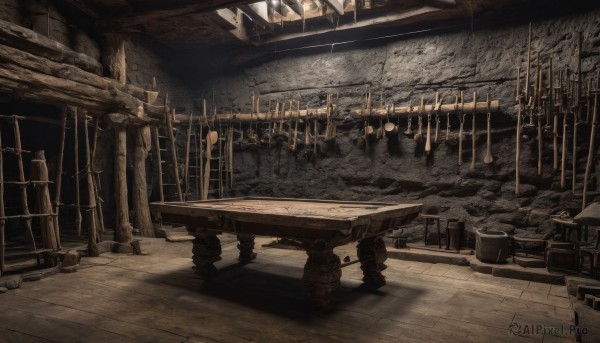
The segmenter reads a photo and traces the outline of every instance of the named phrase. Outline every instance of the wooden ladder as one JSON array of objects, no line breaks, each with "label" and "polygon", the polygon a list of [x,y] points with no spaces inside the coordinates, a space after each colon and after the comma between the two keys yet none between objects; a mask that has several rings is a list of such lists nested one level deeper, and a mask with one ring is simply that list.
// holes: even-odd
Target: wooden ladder
[{"label": "wooden ladder", "polygon": [[[21,137],[19,121],[26,118],[14,115],[7,116],[3,114],[0,119],[12,125],[14,134],[15,146],[11,147],[3,146],[1,136],[0,139],[0,275],[5,271],[5,259],[6,255],[5,246],[5,224],[7,220],[23,220],[24,226],[32,248],[31,253],[37,254],[46,252],[49,249],[42,249],[38,250],[32,228],[32,218],[39,218],[54,217],[56,213],[42,213],[36,214],[30,212],[28,201],[27,186],[31,184],[48,184],[52,182],[48,181],[29,181],[25,179],[24,165],[22,154],[31,152],[22,149]],[[20,198],[22,214],[10,215],[6,215],[5,211],[4,190],[5,185],[16,186],[20,189]],[[11,153],[17,157],[18,181],[8,181],[4,180],[4,152]],[[60,235],[55,231],[56,238],[56,242],[48,242],[53,246],[60,247]]]},{"label": "wooden ladder", "polygon": [[[153,127],[154,144],[156,149],[157,165],[159,181],[160,195],[160,201],[164,203],[166,193],[169,198],[172,195],[176,195],[180,201],[184,201],[181,185],[181,180],[179,176],[179,165],[177,160],[177,156],[175,142],[175,135],[173,125],[173,120],[171,114],[165,113],[165,127],[159,125]],[[170,194],[165,192],[165,190],[174,188],[176,190]]]},{"label": "wooden ladder", "polygon": [[185,188],[185,192],[186,200],[193,198],[194,192],[197,196],[196,199],[201,199],[202,190],[203,162],[203,151],[205,144],[202,137],[204,130],[202,124],[194,125],[193,121],[190,119],[189,137],[188,160],[185,181],[186,181]]}]

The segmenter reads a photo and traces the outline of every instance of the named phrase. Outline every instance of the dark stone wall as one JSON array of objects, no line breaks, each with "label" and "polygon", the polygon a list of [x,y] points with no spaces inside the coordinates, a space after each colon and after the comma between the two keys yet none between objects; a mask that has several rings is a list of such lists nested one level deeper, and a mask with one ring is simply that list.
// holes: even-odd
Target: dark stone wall
[{"label": "dark stone wall", "polygon": [[[522,139],[522,196],[514,196],[515,163],[514,158],[515,134],[515,68],[518,63],[525,69],[527,56],[527,22],[482,29],[414,36],[405,39],[374,44],[305,49],[284,53],[271,53],[259,63],[205,81],[196,89],[197,98],[213,99],[224,113],[250,110],[252,92],[260,95],[264,111],[269,100],[301,99],[304,105],[323,106],[327,92],[333,93],[341,110],[337,118],[338,136],[335,144],[320,144],[317,157],[307,160],[302,153],[290,153],[285,142],[255,151],[239,149],[235,152],[235,183],[228,196],[243,195],[408,202],[440,207],[443,216],[465,219],[469,229],[485,227],[528,233],[547,233],[552,230],[548,214],[569,210],[574,216],[581,208],[581,197],[572,195],[570,189],[562,191],[558,183],[560,173],[552,170],[552,139],[544,138],[544,168],[542,177],[536,177],[537,143],[534,135]],[[484,164],[486,115],[477,117],[477,150],[475,171],[469,169],[471,158],[471,115],[465,123],[464,164],[459,168],[457,148],[443,143],[436,145],[427,157],[413,139],[401,135],[396,143],[383,138],[366,151],[360,132],[363,124],[348,117],[349,108],[361,107],[366,85],[372,85],[374,105],[379,104],[381,93],[385,103],[393,102],[397,105],[417,104],[422,95],[431,104],[437,90],[447,102],[453,102],[458,91],[464,90],[469,102],[473,91],[479,92],[479,101],[484,101],[486,94],[501,101],[501,111],[492,115],[493,164]],[[533,22],[533,52],[542,51],[542,63],[547,67],[548,57],[552,57],[555,70],[577,69],[577,31],[583,31],[585,53],[582,69],[587,77],[599,71],[600,9],[585,13]],[[589,141],[589,126],[582,126],[578,142],[577,193],[581,193],[583,176]],[[567,185],[571,180],[571,141],[567,153]],[[451,130],[456,136],[458,129],[458,117],[451,115]],[[591,191],[596,189],[596,171],[591,180]],[[442,119],[442,135],[446,126],[445,113]],[[402,132],[406,127],[406,119],[400,121]]]}]

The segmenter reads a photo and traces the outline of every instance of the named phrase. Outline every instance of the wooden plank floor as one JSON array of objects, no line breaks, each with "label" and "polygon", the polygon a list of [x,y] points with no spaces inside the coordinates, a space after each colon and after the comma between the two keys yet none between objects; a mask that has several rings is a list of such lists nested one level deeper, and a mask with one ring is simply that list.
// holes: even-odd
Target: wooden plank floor
[{"label": "wooden plank floor", "polygon": [[[343,269],[342,286],[337,295],[337,308],[333,313],[323,314],[312,311],[301,279],[306,254],[302,251],[258,247],[271,239],[257,239],[258,260],[246,266],[236,265],[237,250],[235,241],[227,238],[223,248],[223,260],[216,264],[222,273],[208,283],[197,279],[191,269],[191,242],[168,243],[161,239],[144,239],[142,248],[151,254],[144,256],[105,254],[96,258],[85,258],[77,273],[55,275],[36,282],[24,282],[21,288],[0,295],[0,342],[321,342],[573,342],[573,336],[566,333],[555,336],[534,333],[518,336],[507,332],[511,323],[567,328],[571,323],[571,310],[565,287],[525,281],[499,278],[473,272],[467,267],[392,260],[388,259],[386,273],[388,284],[377,293],[365,293],[357,291],[362,276],[358,263]],[[355,256],[355,245],[335,249],[340,256]]]}]

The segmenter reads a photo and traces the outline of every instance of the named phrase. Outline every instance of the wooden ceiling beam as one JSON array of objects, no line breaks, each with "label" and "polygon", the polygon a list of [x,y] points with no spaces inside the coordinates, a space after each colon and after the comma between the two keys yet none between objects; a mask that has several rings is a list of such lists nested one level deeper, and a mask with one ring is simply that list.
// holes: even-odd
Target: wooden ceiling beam
[{"label": "wooden ceiling beam", "polygon": [[238,7],[251,18],[255,22],[259,25],[263,27],[267,27],[271,29],[273,27],[273,23],[271,23],[268,12],[268,4],[264,1],[259,1],[261,2],[256,2],[248,4],[243,4]]},{"label": "wooden ceiling beam", "polygon": [[243,12],[239,8],[235,8],[235,12],[229,9],[225,8],[226,9],[220,9],[210,13],[211,18],[220,26],[226,30],[240,40],[246,43],[250,43],[250,38],[243,23]]},{"label": "wooden ceiling beam", "polygon": [[304,13],[304,8],[301,2],[301,0],[283,0],[284,3],[288,6],[295,12],[299,15],[302,16]]},{"label": "wooden ceiling beam", "polygon": [[344,5],[342,1],[340,0],[325,0],[325,1],[329,7],[330,7],[336,12],[340,15],[342,15],[345,13],[344,10]]},{"label": "wooden ceiling beam", "polygon": [[255,45],[262,45],[276,42],[302,38],[326,33],[334,31],[341,31],[348,30],[370,26],[374,26],[399,21],[410,18],[427,14],[432,12],[436,12],[441,10],[440,8],[429,6],[424,6],[419,8],[409,10],[397,13],[388,14],[374,18],[362,20],[359,20],[355,23],[351,23],[339,25],[335,29],[331,28],[312,30],[305,32],[298,32],[285,34],[281,34],[268,38],[260,40],[254,40],[251,42]]},{"label": "wooden ceiling beam", "polygon": [[203,13],[212,11],[223,8],[236,7],[256,1],[246,0],[221,0],[199,1],[195,0],[180,3],[173,5],[166,1],[160,3],[159,5],[144,9],[133,8],[130,13],[113,15],[110,19],[105,22],[103,26],[110,27],[110,24],[116,23],[122,27],[129,27],[148,23],[153,21],[187,15],[198,13]]}]

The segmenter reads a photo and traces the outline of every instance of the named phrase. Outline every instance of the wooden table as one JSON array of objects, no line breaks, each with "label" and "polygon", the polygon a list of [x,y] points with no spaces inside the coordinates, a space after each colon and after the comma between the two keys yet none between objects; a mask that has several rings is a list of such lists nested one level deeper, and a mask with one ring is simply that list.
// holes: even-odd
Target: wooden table
[{"label": "wooden table", "polygon": [[221,259],[221,246],[217,235],[225,231],[237,235],[240,261],[246,264],[257,256],[253,251],[255,235],[270,236],[292,239],[301,243],[308,255],[303,278],[316,306],[324,311],[331,308],[333,299],[332,294],[340,285],[341,271],[340,258],[332,252],[335,247],[359,240],[357,251],[363,274],[364,286],[375,289],[385,285],[385,278],[381,273],[386,267],[384,263],[387,258],[387,251],[382,237],[388,230],[412,221],[421,211],[422,204],[396,204],[390,203],[268,198],[245,197],[241,198],[184,202],[152,203],[151,208],[156,217],[165,222],[187,225],[188,232],[195,237],[193,244],[193,258],[195,272],[202,278],[207,278],[217,273],[213,263]]}]

